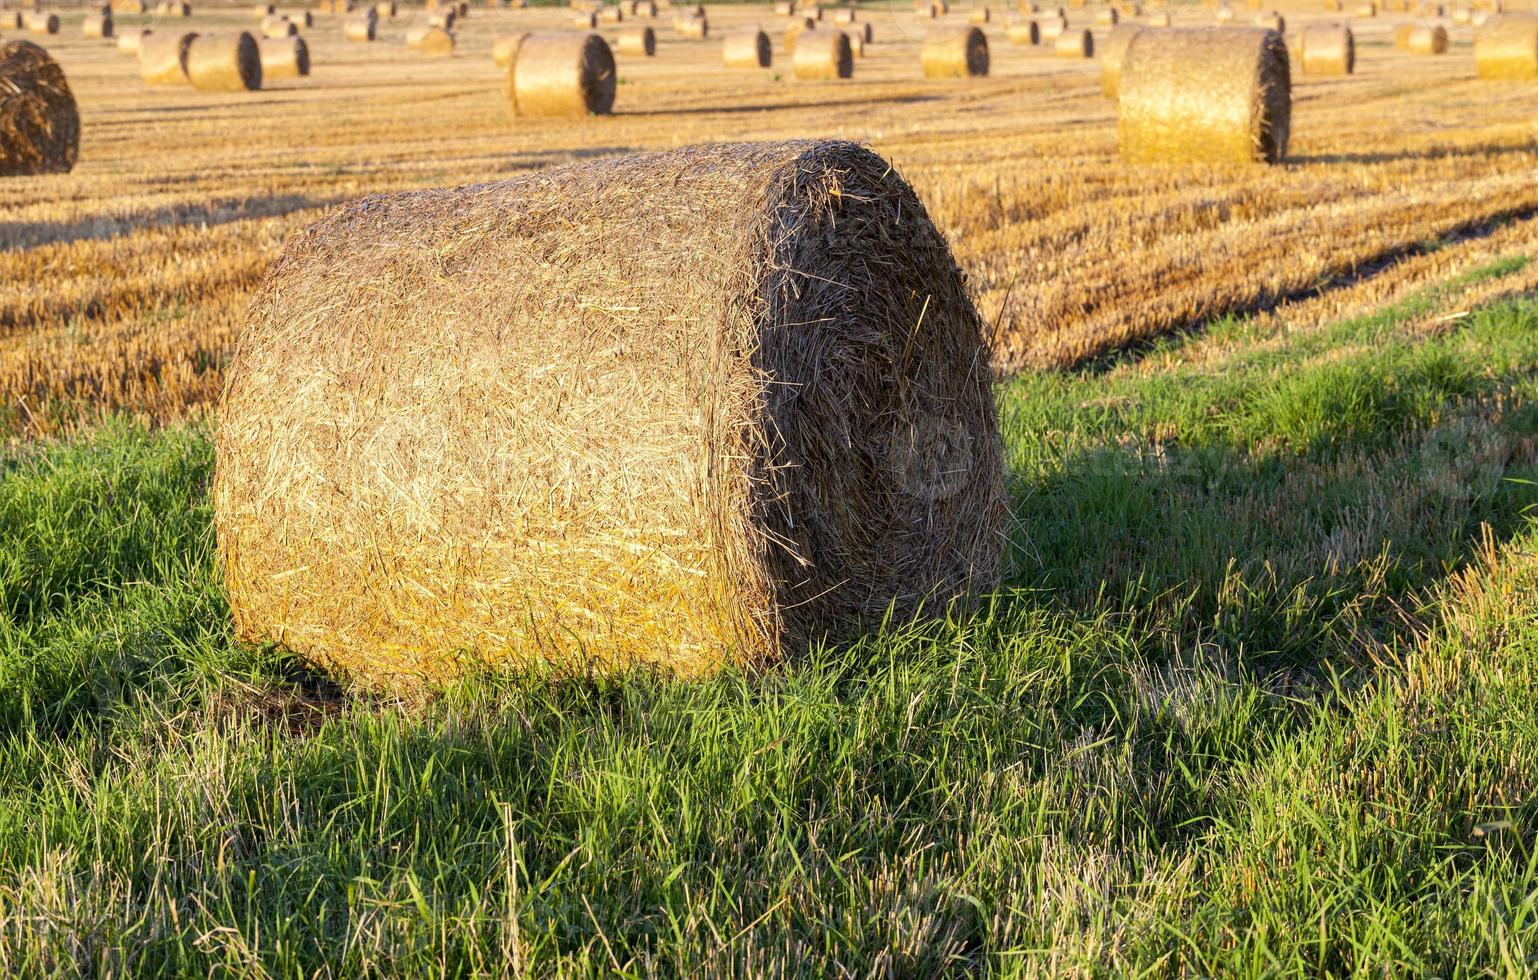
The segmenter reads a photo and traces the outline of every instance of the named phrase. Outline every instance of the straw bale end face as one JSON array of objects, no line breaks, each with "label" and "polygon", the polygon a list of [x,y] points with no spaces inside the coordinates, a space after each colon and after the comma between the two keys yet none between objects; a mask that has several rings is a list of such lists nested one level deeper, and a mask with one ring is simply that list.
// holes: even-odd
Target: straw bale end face
[{"label": "straw bale end face", "polygon": [[274,640],[371,686],[441,681],[472,665],[550,664],[565,672],[653,663],[687,675],[797,656],[818,640],[846,641],[892,608],[903,619],[998,582],[1005,517],[1001,460],[984,329],[949,250],[910,188],[875,154],[847,142],[794,142],[703,147],[574,165],[497,183],[363,199],[291,239],[251,306],[221,406],[213,497],[222,566],[239,635],[252,641]]},{"label": "straw bale end face", "polygon": [[70,172],[78,158],[80,124],[77,106],[62,69],[43,48],[26,41],[0,42],[0,176],[16,176]]},{"label": "straw bale end face", "polygon": [[980,28],[969,27],[959,31],[936,32],[925,39],[921,49],[921,63],[924,76],[928,78],[959,78],[984,77],[989,73],[990,57],[986,36]]}]

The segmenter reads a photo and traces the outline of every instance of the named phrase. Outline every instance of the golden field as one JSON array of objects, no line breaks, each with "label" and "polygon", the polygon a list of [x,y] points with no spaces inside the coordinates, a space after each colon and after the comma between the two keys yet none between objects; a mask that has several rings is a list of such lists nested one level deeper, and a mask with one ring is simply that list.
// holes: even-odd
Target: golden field
[{"label": "golden field", "polygon": [[[865,141],[900,168],[949,237],[982,312],[995,327],[996,364],[1006,371],[1065,366],[1227,313],[1269,312],[1294,330],[1380,303],[1497,255],[1538,254],[1538,90],[1533,83],[1481,81],[1475,77],[1471,28],[1450,25],[1450,52],[1433,58],[1395,51],[1391,34],[1410,14],[1354,18],[1302,4],[1281,4],[1290,36],[1306,24],[1350,19],[1359,46],[1357,75],[1334,80],[1294,75],[1292,143],[1281,167],[1207,168],[1122,165],[1116,154],[1116,103],[1100,94],[1099,60],[1062,60],[1043,47],[1010,46],[1002,7],[987,26],[993,69],[985,80],[924,80],[919,69],[920,39],[936,26],[899,4],[861,7],[875,34],[851,81],[797,82],[782,48],[785,21],[763,6],[709,6],[710,38],[677,37],[666,13],[644,22],[658,31],[655,58],[620,55],[615,115],[580,119],[521,119],[510,116],[504,72],[491,61],[495,37],[518,30],[570,30],[566,8],[476,9],[458,26],[455,55],[436,59],[405,47],[405,31],[425,14],[405,6],[370,45],[343,41],[340,16],[319,13],[305,35],[314,68],[309,78],[268,82],[259,93],[225,95],[143,85],[135,59],[80,33],[81,10],[63,10],[60,35],[38,39],[65,68],[83,117],[80,162],[72,174],[0,182],[0,421],[11,439],[54,433],[116,410],[164,420],[202,411],[215,400],[249,294],[286,237],[340,202],[375,192],[495,180],[568,160],[699,142],[822,136]],[[774,39],[775,66],[764,71],[723,68],[720,34],[755,21]],[[166,24],[193,32],[258,28],[248,7],[195,5],[194,16]],[[1538,264],[1477,288],[1486,293],[1532,289]],[[1212,24],[1212,12],[1195,6],[1173,8],[1174,27]],[[1458,313],[1471,298],[1453,290],[1427,322]],[[154,15],[117,17],[118,30],[157,24]],[[966,25],[969,9],[957,5],[938,28]],[[1094,7],[1068,11],[1075,27],[1095,24]],[[610,40],[628,24],[601,26]]]}]

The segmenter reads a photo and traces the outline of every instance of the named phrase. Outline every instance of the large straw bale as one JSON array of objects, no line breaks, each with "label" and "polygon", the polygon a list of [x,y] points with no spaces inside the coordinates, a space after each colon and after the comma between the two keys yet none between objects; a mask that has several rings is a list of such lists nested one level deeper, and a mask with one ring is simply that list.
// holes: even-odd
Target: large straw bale
[{"label": "large straw bale", "polygon": [[1094,56],[1094,46],[1093,37],[1090,31],[1086,29],[1064,31],[1054,40],[1054,51],[1056,56],[1062,58],[1075,58],[1086,59]]},{"label": "large straw bale", "polygon": [[956,78],[983,77],[989,74],[990,58],[986,36],[981,29],[973,26],[962,29],[936,32],[926,37],[921,47],[921,62],[923,75],[928,78]]},{"label": "large straw bale", "polygon": [[615,98],[617,82],[614,57],[608,45],[598,34],[537,34],[529,36],[520,48],[512,68],[510,92],[514,114],[526,116],[566,116],[611,113]]},{"label": "large straw bale", "polygon": [[820,80],[849,79],[853,73],[853,53],[848,36],[839,30],[812,30],[802,34],[797,41],[792,59],[793,70],[796,77],[803,80]]},{"label": "large straw bale", "polygon": [[1285,157],[1290,129],[1291,104],[1289,59],[1285,44],[1276,32],[1248,28],[1142,31],[1133,39],[1125,58],[1120,82],[1119,133],[1122,157],[1137,162],[1276,162]]},{"label": "large straw bale", "polygon": [[772,53],[770,40],[767,34],[757,26],[728,33],[723,40],[723,61],[726,68],[767,68],[772,66]]},{"label": "large straw bale", "polygon": [[1300,37],[1299,44],[1301,54],[1300,67],[1303,74],[1318,76],[1337,76],[1352,75],[1355,67],[1355,46],[1354,35],[1348,27],[1338,25],[1318,25],[1305,28]]},{"label": "large straw bale", "polygon": [[188,48],[197,35],[191,32],[171,31],[159,31],[142,35],[138,54],[142,79],[148,84],[171,85],[181,84],[188,81],[186,70]]},{"label": "large straw bale", "polygon": [[1478,77],[1485,79],[1538,79],[1538,15],[1507,14],[1480,27],[1475,39],[1475,53]]},{"label": "large straw bale", "polygon": [[1406,43],[1406,49],[1410,54],[1444,55],[1448,48],[1448,37],[1446,29],[1438,25],[1417,25],[1410,33]]},{"label": "large straw bale", "polygon": [[950,252],[914,193],[885,161],[852,143],[789,143],[703,147],[579,164],[494,183],[374,197],[343,207],[289,242],[250,306],[220,408],[212,498],[220,559],[237,635],[250,642],[276,641],[359,684],[391,688],[444,680],[483,664],[583,672],[648,662],[687,676],[805,655],[812,643],[849,641],[883,619],[943,614],[949,601],[998,583],[1007,514],[985,331]]},{"label": "large straw bale", "polygon": [[1128,47],[1140,29],[1136,25],[1120,24],[1107,34],[1101,49],[1101,77],[1103,94],[1115,99],[1119,93],[1121,76]]},{"label": "large straw bale", "polygon": [[62,69],[44,49],[26,40],[0,42],[0,177],[69,172],[78,159],[80,125],[77,106]]},{"label": "large straw bale", "polygon": [[252,91],[260,89],[262,80],[262,62],[259,48],[253,36],[248,31],[229,34],[200,34],[195,36],[187,49],[186,74],[193,87],[201,91]]},{"label": "large straw bale", "polygon": [[309,52],[307,43],[301,36],[295,36],[263,38],[258,41],[263,80],[304,77],[310,74]]},{"label": "large straw bale", "polygon": [[655,56],[656,44],[655,32],[648,25],[624,29],[617,35],[617,48],[620,53],[648,57]]},{"label": "large straw bale", "polygon": [[530,36],[528,32],[523,32],[496,37],[493,47],[493,61],[499,67],[508,68],[514,63],[518,52],[525,40]]},{"label": "large straw bale", "polygon": [[1040,26],[1034,18],[1019,18],[1010,22],[1007,28],[1006,36],[1009,43],[1024,46],[1030,46],[1039,45],[1041,38]]},{"label": "large straw bale", "polygon": [[95,13],[86,15],[82,21],[82,35],[89,38],[111,38],[114,34],[114,21],[110,14]]}]

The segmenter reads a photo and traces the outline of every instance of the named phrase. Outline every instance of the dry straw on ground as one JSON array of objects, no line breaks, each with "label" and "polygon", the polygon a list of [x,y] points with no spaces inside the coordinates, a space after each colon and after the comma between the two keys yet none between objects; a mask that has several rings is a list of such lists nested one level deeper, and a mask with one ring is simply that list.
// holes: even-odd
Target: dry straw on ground
[{"label": "dry straw on ground", "polygon": [[496,37],[493,46],[493,61],[499,67],[508,68],[515,62],[517,54],[523,43],[530,35],[526,32]]},{"label": "dry straw on ground", "polygon": [[730,33],[723,39],[723,63],[726,68],[769,68],[772,63],[771,43],[767,34],[756,26]]},{"label": "dry straw on ground", "polygon": [[948,600],[998,583],[1005,521],[1001,454],[983,326],[948,248],[914,193],[884,160],[851,143],[797,142],[701,147],[562,167],[510,181],[363,199],[291,239],[251,305],[221,406],[213,500],[220,556],[237,633],[250,642],[274,640],[365,685],[394,686],[451,678],[471,665],[515,666],[544,662],[563,672],[653,663],[686,675],[804,655],[813,642],[849,640],[882,619],[942,614]]},{"label": "dry straw on ground", "polygon": [[535,34],[522,43],[512,68],[510,94],[515,114],[525,116],[566,116],[610,113],[615,100],[617,81],[615,63],[611,50],[603,38],[596,34]]},{"label": "dry straw on ground", "polygon": [[175,85],[187,82],[187,58],[188,48],[197,35],[191,32],[167,31],[156,31],[142,36],[138,54],[142,79],[148,84]]},{"label": "dry straw on ground", "polygon": [[1406,49],[1409,53],[1436,55],[1445,54],[1448,48],[1448,36],[1445,28],[1438,25],[1418,25],[1411,31],[1407,40]]},{"label": "dry straw on ground", "polygon": [[1010,44],[1025,46],[1034,46],[1040,44],[1041,34],[1039,26],[1035,19],[1017,19],[1008,24],[1006,37]]},{"label": "dry straw on ground", "polygon": [[1121,76],[1128,47],[1140,29],[1136,25],[1120,24],[1109,33],[1101,48],[1101,82],[1103,94],[1115,99],[1119,93]]},{"label": "dry straw on ground", "polygon": [[1090,31],[1086,29],[1080,30],[1069,30],[1059,35],[1054,42],[1054,51],[1056,56],[1062,58],[1089,58],[1094,56],[1094,46],[1093,37]]},{"label": "dry straw on ground", "polygon": [[1306,28],[1302,33],[1299,40],[1301,70],[1305,75],[1320,76],[1340,76],[1351,75],[1355,68],[1355,40],[1350,29],[1342,25],[1321,25]]},{"label": "dry straw on ground", "polygon": [[958,78],[983,77],[989,73],[990,59],[986,36],[980,28],[969,27],[962,29],[936,32],[925,38],[921,50],[922,71],[926,78]]},{"label": "dry straw on ground", "polygon": [[648,25],[624,29],[617,35],[617,48],[620,53],[648,57],[655,56],[656,44],[655,32]]},{"label": "dry straw on ground", "polygon": [[296,36],[262,38],[258,42],[263,82],[278,79],[304,77],[309,75],[310,69],[308,44],[302,37]]},{"label": "dry straw on ground", "polygon": [[798,39],[792,59],[795,77],[804,80],[824,80],[847,79],[853,76],[853,53],[848,36],[841,31],[833,30],[813,30],[802,34]]},{"label": "dry straw on ground", "polygon": [[1290,71],[1287,47],[1276,32],[1253,29],[1174,29],[1140,32],[1129,47],[1120,81],[1119,134],[1122,157],[1135,162],[1204,162],[1208,163],[1277,162],[1286,155],[1291,115]]},{"label": "dry straw on ground", "polygon": [[202,91],[223,91],[230,92],[253,91],[260,89],[262,81],[262,67],[260,51],[254,38],[248,31],[231,34],[201,34],[194,37],[187,50],[186,65],[187,78],[195,89]]},{"label": "dry straw on ground", "polygon": [[12,176],[69,172],[74,166],[78,156],[80,128],[77,106],[62,69],[44,49],[28,41],[0,42],[0,176]]},{"label": "dry straw on ground", "polygon": [[1508,14],[1483,26],[1476,35],[1475,52],[1478,76],[1485,79],[1538,79],[1538,15]]}]

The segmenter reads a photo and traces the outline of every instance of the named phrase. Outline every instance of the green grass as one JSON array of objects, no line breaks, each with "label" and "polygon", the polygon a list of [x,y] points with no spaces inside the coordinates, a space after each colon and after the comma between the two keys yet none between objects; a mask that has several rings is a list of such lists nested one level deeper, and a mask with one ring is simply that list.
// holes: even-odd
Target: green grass
[{"label": "green grass", "polygon": [[0,967],[5,974],[354,976],[495,974],[774,975],[999,973],[1525,975],[1538,965],[1538,301],[1484,309],[1432,337],[1400,332],[1415,303],[1319,333],[1250,345],[1245,322],[1220,326],[1247,341],[1225,360],[1184,362],[1179,341],[1097,372],[1021,377],[1000,387],[1017,527],[1010,587],[965,621],[882,627],[854,647],[820,650],[785,668],[688,684],[645,672],[603,681],[480,676],[415,705],[348,697],[279,652],[236,644],[211,560],[208,432],[111,424],[79,440],[17,449],[0,461]]}]

